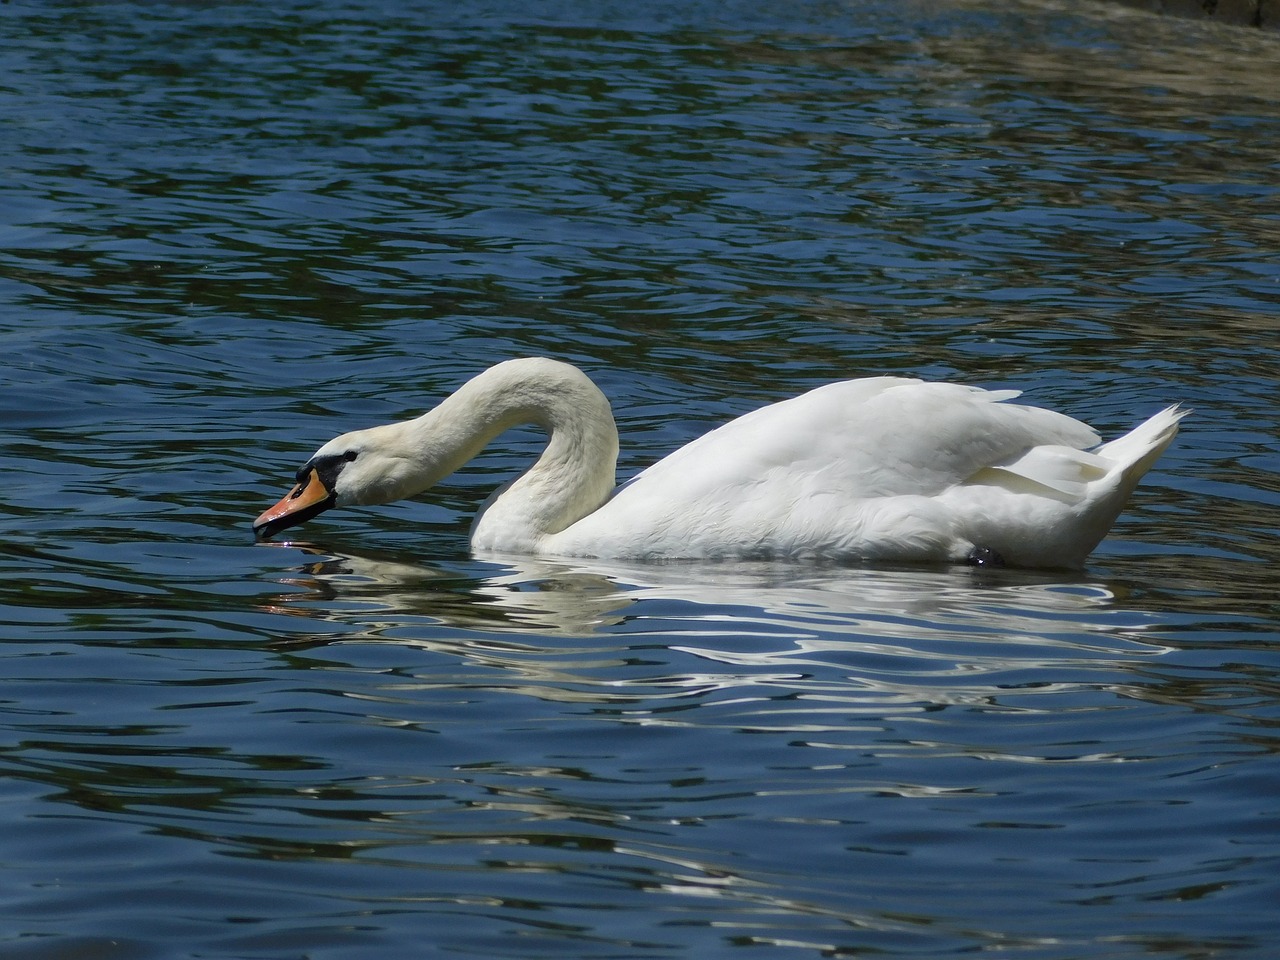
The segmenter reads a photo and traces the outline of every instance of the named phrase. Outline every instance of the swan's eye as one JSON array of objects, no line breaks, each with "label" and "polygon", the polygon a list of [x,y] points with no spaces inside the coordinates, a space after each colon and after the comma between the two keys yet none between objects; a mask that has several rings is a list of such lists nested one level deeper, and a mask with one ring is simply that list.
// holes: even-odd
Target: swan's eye
[{"label": "swan's eye", "polygon": [[342,456],[346,462],[351,462],[357,459],[358,455],[358,451],[352,450],[347,450]]}]

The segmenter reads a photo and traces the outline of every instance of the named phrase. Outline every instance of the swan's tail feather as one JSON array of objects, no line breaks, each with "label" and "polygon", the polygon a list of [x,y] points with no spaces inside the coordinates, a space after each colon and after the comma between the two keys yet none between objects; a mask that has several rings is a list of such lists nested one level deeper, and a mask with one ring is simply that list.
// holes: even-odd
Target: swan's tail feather
[{"label": "swan's tail feather", "polygon": [[1014,461],[984,468],[968,479],[967,485],[983,484],[1001,487],[1011,492],[1047,497],[1071,504],[1103,499],[1111,495],[1108,491],[1119,491],[1125,498],[1172,441],[1177,432],[1179,420],[1189,412],[1174,405],[1156,414],[1127,434],[1091,450],[1083,450],[1059,444],[1046,444],[1034,447]]},{"label": "swan's tail feather", "polygon": [[[963,509],[967,542],[996,550],[1006,561],[1017,565],[1078,568],[1107,533],[1133,490],[1177,435],[1179,421],[1190,412],[1175,405],[1159,412],[1127,434],[1090,450],[1048,444],[1034,448],[1013,462],[986,468],[953,490]],[[1020,505],[1002,498],[1007,493],[1032,496],[1030,500],[1019,497]]]},{"label": "swan's tail feather", "polygon": [[1102,445],[1092,452],[1096,455],[1117,464],[1122,472],[1127,486],[1131,487],[1150,469],[1176,436],[1180,420],[1192,411],[1175,404],[1157,413],[1125,435]]}]

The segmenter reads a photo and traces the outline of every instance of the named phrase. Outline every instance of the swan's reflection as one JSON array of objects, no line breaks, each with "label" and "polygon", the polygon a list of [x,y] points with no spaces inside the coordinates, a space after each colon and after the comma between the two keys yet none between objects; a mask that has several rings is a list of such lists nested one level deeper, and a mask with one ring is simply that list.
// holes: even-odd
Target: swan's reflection
[{"label": "swan's reflection", "polygon": [[624,612],[633,602],[624,583],[616,582],[603,571],[532,559],[490,565],[408,563],[400,559],[350,553],[335,554],[305,543],[265,543],[258,544],[264,548],[300,549],[312,559],[282,581],[294,590],[281,594],[270,607],[271,611],[313,618],[368,622],[371,631],[398,623],[429,621],[459,628],[522,632],[550,632],[567,636],[585,636],[622,621]]},{"label": "swan's reflection", "polygon": [[799,664],[805,651],[823,651],[854,638],[889,653],[920,657],[923,645],[933,648],[958,640],[1050,647],[1068,646],[1096,654],[1126,656],[1153,650],[1143,632],[1154,622],[1140,613],[1118,609],[1111,586],[1070,574],[940,568],[831,567],[749,563],[635,564],[508,557],[499,560],[428,564],[354,553],[334,554],[308,544],[263,544],[264,549],[299,549],[313,558],[283,581],[290,587],[269,608],[275,612],[362,625],[359,636],[377,638],[412,623],[513,634],[548,634],[563,638],[645,633],[660,634],[672,645],[733,636],[736,644],[715,643],[723,662],[776,661],[778,642],[748,643],[751,637],[784,640]]},{"label": "swan's reflection", "polygon": [[701,564],[635,565],[520,559],[428,564],[349,554],[339,556],[296,544],[312,556],[270,609],[320,622],[305,644],[326,645],[336,640],[410,645],[444,658],[400,667],[378,687],[388,701],[421,696],[424,690],[479,690],[565,704],[589,704],[596,714],[647,726],[693,726],[793,732],[810,746],[871,749],[889,724],[906,723],[924,745],[927,716],[948,706],[1056,716],[1065,697],[1079,710],[1081,696],[1103,708],[1125,693],[1134,665],[1169,651],[1150,635],[1163,621],[1118,600],[1111,586],[1076,576],[997,570]]}]

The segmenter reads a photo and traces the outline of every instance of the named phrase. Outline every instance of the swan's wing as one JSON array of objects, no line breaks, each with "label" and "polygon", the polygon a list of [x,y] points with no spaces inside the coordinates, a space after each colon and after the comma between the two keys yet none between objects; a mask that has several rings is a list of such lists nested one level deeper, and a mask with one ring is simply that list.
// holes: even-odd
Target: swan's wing
[{"label": "swan's wing", "polygon": [[965,481],[984,468],[1016,461],[1037,446],[1055,445],[1079,450],[1097,445],[1099,437],[1090,426],[1054,411],[999,402],[1017,397],[1018,391],[991,391],[969,386],[893,378],[876,378],[831,384],[742,416],[696,440],[639,474],[628,487],[651,489],[684,504],[733,497],[766,484],[795,496],[826,491],[849,500],[912,494],[930,496]]}]

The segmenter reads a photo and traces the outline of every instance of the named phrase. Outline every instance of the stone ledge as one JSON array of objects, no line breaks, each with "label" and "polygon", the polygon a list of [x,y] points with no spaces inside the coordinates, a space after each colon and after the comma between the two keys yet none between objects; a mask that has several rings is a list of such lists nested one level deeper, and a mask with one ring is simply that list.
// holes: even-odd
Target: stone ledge
[{"label": "stone ledge", "polygon": [[1280,30],[1280,0],[1118,0],[1126,6],[1166,15],[1208,20],[1271,30]]}]

